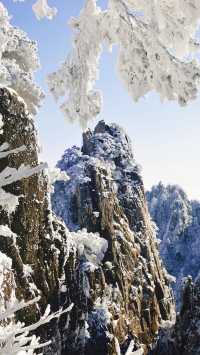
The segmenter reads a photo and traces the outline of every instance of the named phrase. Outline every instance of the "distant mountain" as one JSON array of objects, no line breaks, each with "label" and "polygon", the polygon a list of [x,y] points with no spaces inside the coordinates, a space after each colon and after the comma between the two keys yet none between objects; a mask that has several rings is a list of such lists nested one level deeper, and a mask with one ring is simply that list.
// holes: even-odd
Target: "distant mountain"
[{"label": "distant mountain", "polygon": [[146,193],[147,200],[151,217],[158,227],[158,231],[157,235],[160,241],[160,254],[169,273],[176,277],[176,282],[173,287],[176,296],[178,306],[180,302],[181,283],[182,279],[188,275],[191,275],[194,279],[198,276],[200,269],[200,202],[189,200],[185,192],[178,185],[172,185],[164,186],[161,182],[158,185],[153,187],[152,190]]}]

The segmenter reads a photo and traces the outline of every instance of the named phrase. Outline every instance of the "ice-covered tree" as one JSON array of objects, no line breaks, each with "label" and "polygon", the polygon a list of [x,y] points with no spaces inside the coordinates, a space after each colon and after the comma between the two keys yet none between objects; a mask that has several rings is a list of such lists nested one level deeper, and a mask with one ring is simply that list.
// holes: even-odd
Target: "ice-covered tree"
[{"label": "ice-covered tree", "polygon": [[56,99],[64,98],[63,102],[61,107],[66,117],[72,121],[78,120],[82,125],[86,125],[88,121],[97,115],[101,111],[102,101],[101,93],[94,88],[98,75],[99,58],[105,45],[111,49],[113,45],[118,45],[118,69],[119,75],[126,89],[135,101],[149,92],[154,90],[160,94],[161,99],[176,100],[181,105],[185,105],[197,97],[200,73],[200,69],[195,57],[199,47],[196,34],[198,28],[200,16],[200,0],[108,0],[107,10],[102,11],[97,5],[97,0],[86,0],[79,17],[71,19],[70,24],[75,34],[73,44],[73,48],[65,61],[57,71],[49,76],[48,80],[50,89]]},{"label": "ice-covered tree", "polygon": [[0,1],[0,87],[8,87],[15,90],[24,100],[27,106],[29,113],[35,114],[43,96],[41,89],[34,83],[34,73],[40,66],[36,42],[30,40],[26,34],[21,30],[12,26],[10,23],[10,18],[6,9]]}]

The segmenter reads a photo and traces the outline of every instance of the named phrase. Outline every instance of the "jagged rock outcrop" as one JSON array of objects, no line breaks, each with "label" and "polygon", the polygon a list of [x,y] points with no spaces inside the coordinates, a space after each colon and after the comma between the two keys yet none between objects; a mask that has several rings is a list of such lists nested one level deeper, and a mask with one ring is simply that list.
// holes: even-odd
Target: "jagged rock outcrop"
[{"label": "jagged rock outcrop", "polygon": [[199,277],[193,284],[192,278],[190,277],[185,278],[182,286],[181,299],[181,308],[180,312],[177,317],[175,325],[168,323],[163,328],[159,333],[158,341],[156,345],[152,351],[149,355],[200,355],[200,340],[199,336],[200,332],[200,281]]},{"label": "jagged rock outcrop", "polygon": [[178,310],[180,306],[180,290],[183,277],[190,275],[195,279],[199,275],[200,265],[200,203],[196,201],[190,201],[184,191],[179,186],[173,185],[165,186],[161,183],[151,189],[146,195],[148,203],[150,215],[158,227],[158,231],[157,235],[160,241],[160,254],[167,269],[170,274],[176,277],[176,282],[173,284]]},{"label": "jagged rock outcrop", "polygon": [[[28,301],[39,295],[41,299],[39,303],[21,311],[18,315],[18,319],[27,323],[31,323],[39,319],[49,303],[53,312],[63,306],[67,306],[70,301],[66,291],[62,291],[62,283],[66,284],[73,270],[73,263],[76,258],[76,249],[65,226],[52,214],[49,198],[47,177],[42,169],[36,168],[39,164],[37,152],[38,148],[35,127],[32,118],[28,115],[24,102],[11,90],[0,88],[0,115],[1,121],[0,144],[1,149],[0,158],[0,172],[4,174],[5,179],[3,189],[7,193],[7,197],[13,197],[7,202],[3,200],[4,196],[1,190],[0,209],[0,252],[11,260],[14,277],[15,290],[11,289],[9,293],[15,291],[16,299]],[[64,329],[62,322],[66,322],[68,316],[64,315],[60,322],[55,321],[44,329],[40,329],[40,335],[43,340],[49,338],[53,341],[51,346],[45,350],[48,355],[60,355],[65,342]],[[8,179],[24,169],[27,171],[26,178],[22,178],[17,181],[13,177],[13,182]],[[18,198],[18,204],[15,209],[12,205],[12,199]],[[7,297],[4,288],[1,292],[1,299]]]},{"label": "jagged rock outcrop", "polygon": [[135,349],[142,347],[146,353],[162,321],[169,320],[173,317],[173,299],[169,285],[168,276],[161,264],[157,248],[154,230],[150,220],[147,208],[142,180],[133,156],[129,139],[122,129],[115,125],[107,125],[101,120],[93,132],[89,130],[83,134],[83,145],[81,150],[75,147],[66,151],[58,165],[61,170],[66,171],[70,178],[69,182],[55,182],[52,206],[57,215],[63,219],[71,231],[85,228],[90,232],[98,232],[102,240],[107,241],[107,248],[103,249],[104,254],[99,263],[94,266],[93,253],[95,242],[91,239],[83,241],[78,239],[79,257],[83,264],[77,271],[77,276],[72,278],[69,288],[70,300],[76,304],[71,313],[71,323],[68,328],[68,343],[66,350],[66,354],[104,355],[108,354],[113,355],[124,354],[131,340],[135,340]]}]

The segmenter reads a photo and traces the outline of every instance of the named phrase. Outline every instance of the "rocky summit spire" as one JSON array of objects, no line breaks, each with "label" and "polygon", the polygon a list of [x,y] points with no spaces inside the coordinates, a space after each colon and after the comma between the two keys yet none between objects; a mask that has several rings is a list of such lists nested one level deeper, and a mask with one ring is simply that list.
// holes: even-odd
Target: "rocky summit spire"
[{"label": "rocky summit spire", "polygon": [[[151,343],[163,320],[172,320],[174,313],[174,305],[167,274],[161,263],[157,248],[154,229],[148,213],[140,170],[134,159],[130,141],[124,130],[114,124],[107,125],[104,121],[100,121],[93,132],[89,130],[83,134],[83,144],[82,149],[75,147],[66,150],[58,165],[61,170],[66,171],[70,178],[69,182],[56,182],[52,199],[53,208],[57,215],[61,217],[72,232],[84,228],[89,232],[98,233],[101,240],[107,241],[107,247],[97,265],[94,261],[95,240],[91,239],[79,246],[79,256],[80,262],[76,277],[72,281],[71,287],[69,286],[70,299],[75,305],[71,314],[71,324],[68,329],[68,338],[72,341],[67,344],[66,354],[105,355],[124,354],[128,348],[133,351],[138,349],[142,353],[146,354]],[[76,346],[72,349],[71,344],[75,344],[76,340]]]}]

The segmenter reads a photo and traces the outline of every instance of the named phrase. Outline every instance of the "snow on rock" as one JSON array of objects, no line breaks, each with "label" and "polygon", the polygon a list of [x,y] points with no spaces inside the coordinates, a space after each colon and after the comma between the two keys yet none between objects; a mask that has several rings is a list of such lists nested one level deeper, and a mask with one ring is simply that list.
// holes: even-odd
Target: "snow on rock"
[{"label": "snow on rock", "polygon": [[98,234],[89,233],[88,234],[86,230],[81,230],[83,231],[79,231],[76,233],[71,233],[71,235],[77,246],[78,251],[80,257],[83,256],[87,259],[86,260],[96,265],[100,264],[103,259],[108,248],[108,242],[104,239],[99,237]]},{"label": "snow on rock", "polygon": [[11,231],[11,229],[6,225],[0,225],[0,235],[6,238],[12,238],[15,244],[17,236],[17,235]]}]

